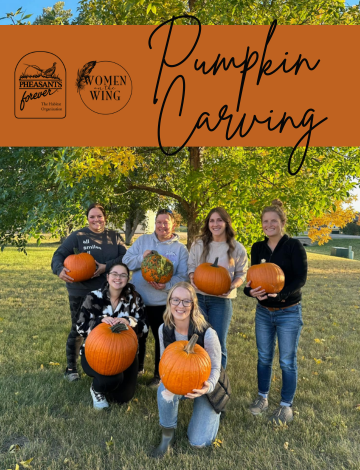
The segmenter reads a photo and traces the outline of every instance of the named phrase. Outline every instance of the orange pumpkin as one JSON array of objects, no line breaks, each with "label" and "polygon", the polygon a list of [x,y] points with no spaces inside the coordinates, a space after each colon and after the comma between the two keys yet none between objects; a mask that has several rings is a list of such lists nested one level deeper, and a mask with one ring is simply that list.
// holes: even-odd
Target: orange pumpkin
[{"label": "orange pumpkin", "polygon": [[227,269],[221,266],[218,266],[218,257],[213,264],[209,263],[202,263],[195,269],[194,276],[193,280],[198,289],[205,293],[215,295],[219,295],[227,293],[230,289],[231,283],[231,278],[229,273]]},{"label": "orange pumpkin", "polygon": [[247,272],[247,282],[251,280],[251,289],[254,289],[260,286],[265,289],[266,293],[278,293],[284,288],[285,282],[285,276],[283,270],[277,265],[273,263],[268,263],[264,260],[261,260],[261,264],[251,266]]},{"label": "orange pumpkin", "polygon": [[144,258],[141,265],[141,269],[142,275],[146,281],[150,282],[165,283],[169,281],[172,277],[173,273],[173,263],[168,259],[154,250]]},{"label": "orange pumpkin", "polygon": [[96,270],[96,264],[93,256],[87,253],[80,253],[74,249],[75,254],[69,256],[65,259],[64,264],[65,267],[71,271],[66,274],[73,278],[75,282],[81,282],[90,279],[94,274]]},{"label": "orange pumpkin", "polygon": [[159,368],[160,377],[166,389],[175,394],[184,395],[191,393],[195,389],[201,389],[205,381],[209,378],[211,370],[211,361],[209,356],[205,349],[196,344],[199,335],[194,334],[189,341],[177,341],[170,344],[165,350],[160,361]]},{"label": "orange pumpkin", "polygon": [[101,323],[93,329],[86,340],[85,353],[88,364],[99,374],[109,376],[119,374],[128,368],[134,362],[138,347],[138,341],[135,333],[132,328],[122,323],[111,326],[105,323]]}]

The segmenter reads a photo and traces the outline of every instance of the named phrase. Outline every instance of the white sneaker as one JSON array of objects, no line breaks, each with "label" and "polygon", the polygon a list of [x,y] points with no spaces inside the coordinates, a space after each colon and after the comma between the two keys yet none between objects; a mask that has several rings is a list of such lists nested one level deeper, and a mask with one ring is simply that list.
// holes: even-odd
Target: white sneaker
[{"label": "white sneaker", "polygon": [[93,387],[91,384],[90,391],[93,401],[93,405],[95,409],[100,410],[104,409],[109,407],[109,404],[106,399],[104,394],[95,391]]}]

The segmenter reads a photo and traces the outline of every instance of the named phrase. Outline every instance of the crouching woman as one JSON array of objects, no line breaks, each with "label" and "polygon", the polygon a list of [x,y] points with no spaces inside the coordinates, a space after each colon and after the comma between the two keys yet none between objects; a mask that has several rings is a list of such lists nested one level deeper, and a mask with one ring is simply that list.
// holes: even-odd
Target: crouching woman
[{"label": "crouching woman", "polygon": [[[132,328],[138,336],[148,331],[145,318],[144,305],[140,295],[135,290],[134,286],[128,282],[130,273],[128,267],[122,263],[117,263],[111,269],[107,277],[107,282],[101,289],[90,292],[86,297],[82,306],[77,324],[77,330],[80,335],[86,338],[93,328],[101,323],[105,323],[111,326],[122,323]],[[101,375],[91,368],[86,359],[86,341],[80,350],[82,368],[87,375],[94,378],[90,390],[94,408],[100,410],[109,407],[107,399],[121,404],[129,401],[133,398],[136,386],[138,370],[138,354],[136,354],[134,361],[124,372],[114,375]]]},{"label": "crouching woman", "polygon": [[167,298],[166,309],[163,316],[164,322],[159,329],[160,350],[161,356],[168,345],[175,341],[188,340],[195,334],[199,336],[197,343],[205,349],[210,356],[211,364],[211,371],[209,379],[205,381],[201,389],[196,389],[184,396],[176,395],[166,389],[162,382],[159,387],[157,396],[162,437],[160,444],[153,453],[153,457],[162,457],[173,443],[175,438],[175,429],[177,425],[178,408],[180,400],[191,399],[194,403],[192,416],[187,431],[187,435],[191,445],[197,447],[210,446],[215,439],[218,431],[221,412],[225,407],[230,395],[229,384],[223,383],[220,387],[220,380],[224,381],[224,372],[221,366],[221,347],[217,334],[206,321],[199,308],[195,290],[188,282],[180,282],[171,288]]}]

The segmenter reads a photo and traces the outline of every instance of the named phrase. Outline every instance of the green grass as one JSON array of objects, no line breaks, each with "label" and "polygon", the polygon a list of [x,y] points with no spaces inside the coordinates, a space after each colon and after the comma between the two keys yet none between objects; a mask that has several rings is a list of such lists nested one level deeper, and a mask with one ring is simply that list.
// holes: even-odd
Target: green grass
[{"label": "green grass", "polygon": [[[255,302],[240,293],[234,304],[234,314],[228,338],[229,364],[228,369],[233,391],[231,403],[225,420],[221,422],[218,437],[222,442],[221,447],[195,450],[187,443],[186,429],[191,413],[191,403],[181,403],[176,446],[161,462],[154,461],[147,455],[159,441],[159,427],[155,392],[146,388],[145,383],[151,376],[153,360],[153,340],[149,345],[145,377],[140,380],[134,400],[126,406],[113,406],[109,412],[98,413],[93,410],[89,390],[91,379],[85,376],[77,383],[69,384],[61,378],[65,367],[65,344],[70,325],[68,303],[64,284],[50,272],[49,264],[56,245],[48,242],[39,248],[30,247],[26,256],[9,247],[0,256],[0,470],[15,469],[16,463],[33,458],[31,465],[34,470],[76,469],[81,470],[188,469],[305,470],[334,469],[360,469],[360,412],[356,407],[360,401],[360,358],[359,343],[360,321],[360,262],[309,253],[310,273],[304,292],[303,310],[304,326],[299,345],[299,384],[294,406],[296,420],[287,427],[275,428],[268,425],[265,417],[255,418],[247,410],[249,403],[256,395],[256,350],[254,332]],[[276,356],[269,408],[274,408],[280,400],[281,376]],[[19,443],[20,451],[8,453],[10,446]],[[112,438],[114,445],[106,446]],[[288,441],[288,449],[283,448]]]},{"label": "green grass", "polygon": [[356,239],[345,239],[341,238],[339,239],[332,239],[327,243],[323,245],[319,246],[316,244],[311,246],[305,247],[307,252],[312,253],[317,253],[327,255],[331,255],[331,247],[343,247],[347,248],[352,245],[352,250],[354,253],[354,260],[360,260],[360,238]]}]

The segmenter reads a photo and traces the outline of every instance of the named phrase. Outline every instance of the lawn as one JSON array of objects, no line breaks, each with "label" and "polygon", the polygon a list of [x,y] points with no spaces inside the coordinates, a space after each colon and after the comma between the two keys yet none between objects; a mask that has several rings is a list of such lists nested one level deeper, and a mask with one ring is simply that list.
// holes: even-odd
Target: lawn
[{"label": "lawn", "polygon": [[319,246],[320,245],[315,244],[311,246],[305,247],[307,252],[312,253],[317,253],[327,255],[331,255],[331,247],[343,247],[347,248],[352,245],[352,250],[354,253],[354,260],[360,260],[360,238],[354,239],[350,239],[340,238],[338,239],[332,239],[327,243],[323,245]]},{"label": "lawn", "polygon": [[[82,470],[214,469],[277,470],[360,469],[360,352],[359,343],[360,321],[360,262],[309,253],[310,272],[304,292],[303,310],[304,326],[299,347],[299,384],[294,406],[295,420],[287,427],[275,428],[267,424],[266,417],[255,418],[247,410],[249,403],[256,395],[256,351],[254,333],[255,302],[240,293],[234,304],[234,314],[228,340],[229,361],[228,372],[231,380],[233,393],[227,416],[220,424],[218,446],[196,450],[189,447],[186,437],[186,428],[191,412],[191,402],[181,403],[176,446],[160,463],[151,459],[149,453],[159,440],[159,432],[156,393],[144,385],[151,377],[154,343],[150,341],[145,377],[140,379],[135,398],[125,406],[113,406],[109,412],[99,413],[93,410],[89,390],[90,378],[83,376],[81,381],[71,384],[64,381],[62,376],[65,365],[65,344],[70,325],[68,304],[64,284],[52,274],[49,267],[52,254],[57,245],[49,243],[39,247],[31,246],[26,256],[9,247],[0,256],[0,470],[27,468],[20,463],[32,458],[31,466],[35,470],[77,469]],[[281,381],[280,370],[276,360],[270,398],[271,410],[279,403]]]}]

